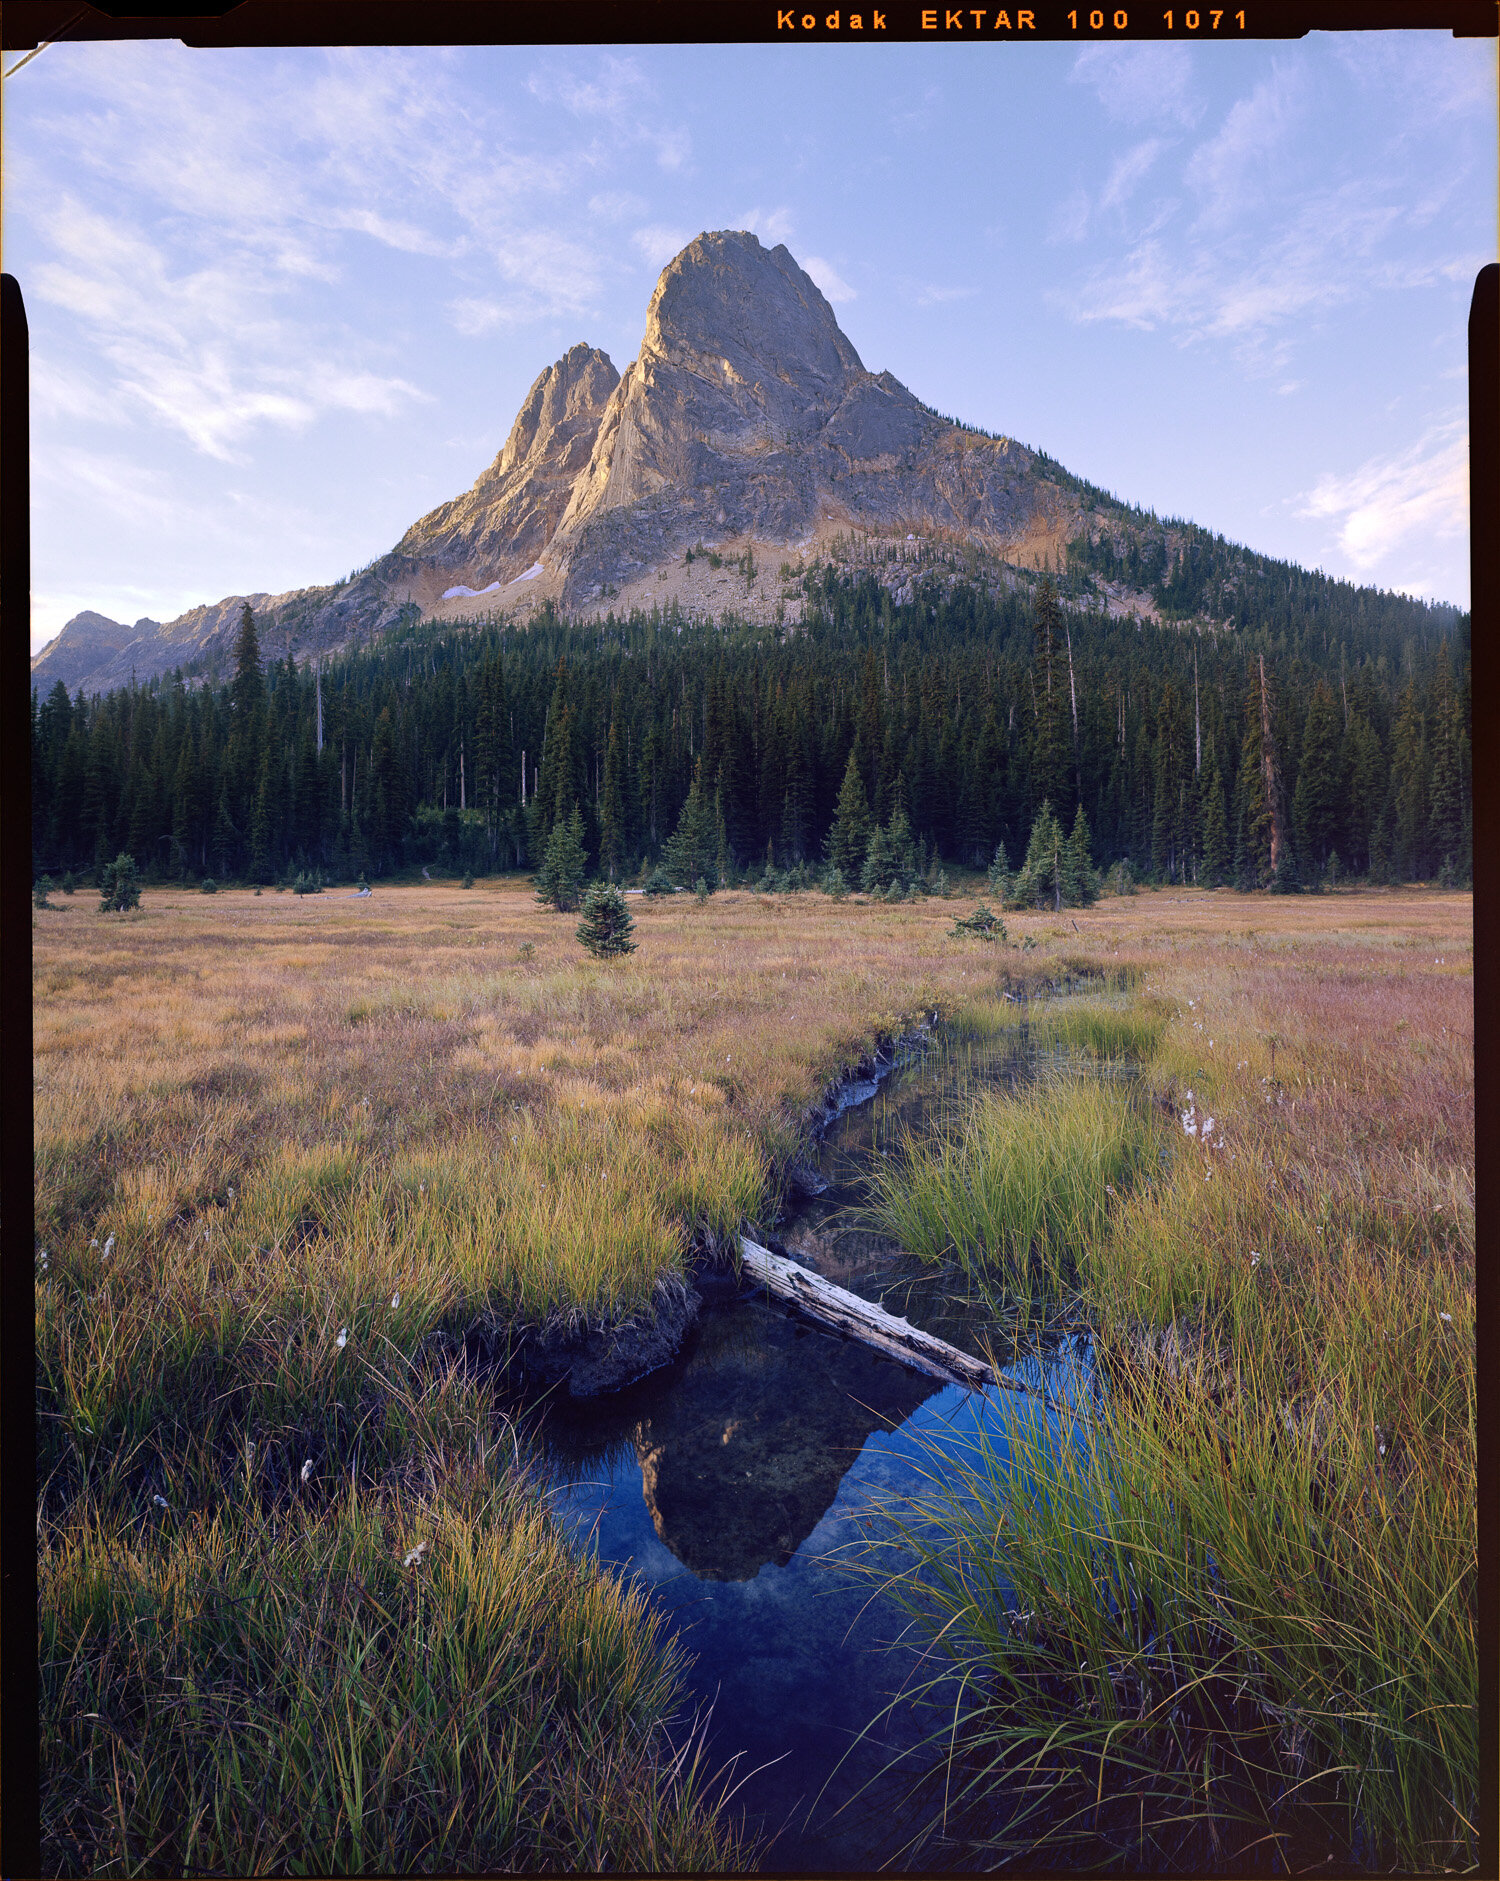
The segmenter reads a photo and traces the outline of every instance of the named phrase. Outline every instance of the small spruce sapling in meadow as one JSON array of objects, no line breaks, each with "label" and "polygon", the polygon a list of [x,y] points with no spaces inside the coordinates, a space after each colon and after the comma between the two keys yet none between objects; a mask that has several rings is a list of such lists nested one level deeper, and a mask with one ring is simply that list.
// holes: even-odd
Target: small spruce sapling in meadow
[{"label": "small spruce sapling in meadow", "polygon": [[461,887],[465,890],[471,890],[474,886],[475,880],[472,870],[466,869],[461,882]]},{"label": "small spruce sapling in meadow", "polygon": [[70,869],[64,875],[61,886],[64,895],[72,896],[76,891],[77,882],[74,872]]},{"label": "small spruce sapling in meadow", "polygon": [[609,958],[623,955],[635,950],[636,944],[632,937],[634,923],[622,893],[614,884],[597,883],[588,890],[583,902],[582,919],[576,931],[577,937],[589,953],[599,958]]},{"label": "small spruce sapling in meadow", "polygon": [[695,883],[693,892],[698,902],[703,903],[707,901],[710,891],[707,881],[703,876],[699,876]]},{"label": "small spruce sapling in meadow", "polygon": [[113,863],[107,864],[100,873],[101,912],[121,912],[138,907],[140,902],[139,872],[134,858],[122,851]]},{"label": "small spruce sapling in meadow", "polygon": [[643,886],[643,891],[647,896],[654,897],[671,894],[675,892],[673,883],[664,869],[658,865],[648,876]]},{"label": "small spruce sapling in meadow", "polygon": [[1011,872],[1005,844],[1002,839],[998,844],[987,873],[987,880],[990,891],[1003,905],[1010,895]]},{"label": "small spruce sapling in meadow", "polygon": [[205,876],[202,880],[200,886],[200,892],[207,895],[218,893],[217,883],[213,877]]},{"label": "small spruce sapling in meadow", "polygon": [[54,886],[48,874],[43,874],[35,883],[33,893],[33,904],[36,909],[46,909],[52,906],[47,897]]},{"label": "small spruce sapling in meadow", "polygon": [[848,884],[843,871],[837,864],[830,864],[821,878],[821,885],[825,893],[831,898],[837,901],[845,899],[848,893]]}]

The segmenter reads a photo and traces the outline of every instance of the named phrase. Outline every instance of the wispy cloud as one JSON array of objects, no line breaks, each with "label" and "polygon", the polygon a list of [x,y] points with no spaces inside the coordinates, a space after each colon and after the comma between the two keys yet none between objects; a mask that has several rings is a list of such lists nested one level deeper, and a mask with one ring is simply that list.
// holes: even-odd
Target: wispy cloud
[{"label": "wispy cloud", "polygon": [[570,113],[593,124],[607,124],[613,135],[651,148],[661,169],[674,173],[687,168],[691,155],[691,138],[685,126],[662,114],[656,85],[635,57],[606,54],[592,58],[587,71],[561,57],[550,58],[528,80],[528,91],[541,102],[559,104]]},{"label": "wispy cloud", "polygon": [[1218,131],[1194,150],[1184,170],[1185,179],[1200,199],[1199,220],[1206,227],[1221,227],[1259,208],[1284,190],[1286,163],[1297,134],[1313,104],[1303,69],[1279,62],[1270,75],[1231,108]]},{"label": "wispy cloud", "polygon": [[839,274],[832,264],[820,256],[808,256],[801,264],[805,271],[830,303],[839,304],[850,302],[857,298],[857,292]]},{"label": "wispy cloud", "polygon": [[1110,119],[1129,124],[1180,125],[1190,128],[1202,117],[1205,108],[1195,82],[1192,51],[1184,45],[1150,43],[1130,45],[1092,45],[1081,50],[1070,73],[1071,82],[1092,86]]},{"label": "wispy cloud", "polygon": [[932,283],[926,283],[915,286],[913,295],[916,305],[924,308],[944,305],[972,298],[979,292],[975,287],[949,286]]},{"label": "wispy cloud", "polygon": [[635,231],[631,237],[633,246],[650,265],[659,269],[676,256],[693,238],[692,234],[681,229],[657,225],[648,225]]},{"label": "wispy cloud", "polygon": [[753,233],[768,247],[791,242],[795,231],[795,219],[790,209],[784,206],[766,211],[757,206],[738,216],[731,226]]},{"label": "wispy cloud", "polygon": [[1415,541],[1462,539],[1468,528],[1468,441],[1463,416],[1456,414],[1426,430],[1416,443],[1398,454],[1372,457],[1347,474],[1325,473],[1310,492],[1305,493],[1298,514],[1309,519],[1338,520],[1338,546],[1358,574],[1370,574]]},{"label": "wispy cloud", "polygon": [[1100,207],[1106,209],[1120,208],[1127,202],[1166,146],[1165,140],[1153,137],[1134,145],[1115,160],[1100,196]]},{"label": "wispy cloud", "polygon": [[1113,152],[1102,183],[1078,182],[1053,208],[1048,240],[1055,245],[1110,237],[1104,211],[1115,211],[1114,240],[1070,286],[1053,289],[1051,303],[1079,323],[1109,323],[1169,331],[1181,343],[1227,339],[1249,371],[1285,376],[1293,350],[1339,307],[1398,290],[1470,278],[1482,259],[1443,247],[1455,194],[1473,182],[1450,137],[1441,145],[1441,163],[1414,163],[1413,114],[1397,101],[1379,111],[1357,171],[1328,157],[1320,126],[1335,107],[1346,108],[1351,74],[1370,95],[1398,89],[1399,52],[1409,43],[1417,60],[1431,59],[1433,87],[1480,120],[1478,83],[1453,84],[1453,61],[1419,35],[1377,47],[1372,56],[1275,57],[1252,87],[1220,109],[1215,125],[1183,152],[1173,192],[1141,200],[1142,179],[1164,177],[1166,153],[1206,114],[1193,85],[1195,55],[1185,46],[1090,47],[1079,53],[1071,77],[1096,87],[1107,115],[1120,123],[1163,122],[1170,128]]}]

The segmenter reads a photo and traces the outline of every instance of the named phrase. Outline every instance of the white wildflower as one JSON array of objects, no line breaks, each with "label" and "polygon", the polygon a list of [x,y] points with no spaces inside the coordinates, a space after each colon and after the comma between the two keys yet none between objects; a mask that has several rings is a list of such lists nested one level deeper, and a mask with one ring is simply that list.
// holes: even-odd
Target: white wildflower
[{"label": "white wildflower", "polygon": [[1203,1138],[1207,1140],[1214,1128],[1214,1119],[1210,1116],[1203,1124],[1201,1133]]},{"label": "white wildflower", "polygon": [[1439,1316],[1442,1321],[1451,1323],[1452,1319],[1452,1315],[1450,1313],[1442,1312]]},{"label": "white wildflower", "polygon": [[101,1258],[106,1259],[110,1257],[115,1243],[115,1237],[112,1232],[107,1239],[103,1248]]},{"label": "white wildflower", "polygon": [[400,1307],[401,1295],[399,1290],[393,1294],[391,1301],[391,1310],[395,1310]]},{"label": "white wildflower", "polygon": [[159,1494],[153,1495],[153,1504],[158,1507],[165,1509],[169,1509],[169,1504],[165,1498]]},{"label": "white wildflower", "polygon": [[428,1546],[425,1540],[414,1545],[405,1555],[402,1562],[403,1568],[409,1568],[418,1562]]},{"label": "white wildflower", "polygon": [[340,1330],[336,1340],[336,1347],[341,1350],[346,1346],[349,1336],[349,1329],[345,1327]]},{"label": "white wildflower", "polygon": [[95,1238],[90,1240],[90,1248],[97,1248],[99,1245],[97,1238]]},{"label": "white wildflower", "polygon": [[255,1441],[247,1439],[245,1446],[245,1459],[247,1464],[253,1463],[256,1447]]},{"label": "white wildflower", "polygon": [[1186,1093],[1186,1099],[1189,1104],[1194,1103],[1194,1093],[1189,1089]]},{"label": "white wildflower", "polygon": [[302,1466],[300,1474],[300,1480],[304,1485],[309,1479],[313,1469],[313,1460],[309,1457]]},{"label": "white wildflower", "polygon": [[1251,1250],[1250,1259],[1250,1263],[1253,1270],[1259,1264],[1261,1257],[1259,1252]]},{"label": "white wildflower", "polygon": [[1386,1453],[1386,1446],[1383,1441],[1378,1445],[1379,1455],[1383,1457]]},{"label": "white wildflower", "polygon": [[1194,1112],[1189,1110],[1182,1113],[1182,1122],[1185,1133],[1192,1137],[1197,1135],[1197,1125]]}]

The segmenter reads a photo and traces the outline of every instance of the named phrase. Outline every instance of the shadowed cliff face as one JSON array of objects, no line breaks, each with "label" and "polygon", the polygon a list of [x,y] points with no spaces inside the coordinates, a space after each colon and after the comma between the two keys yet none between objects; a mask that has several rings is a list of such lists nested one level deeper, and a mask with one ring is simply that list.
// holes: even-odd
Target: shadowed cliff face
[{"label": "shadowed cliff face", "polygon": [[768,1561],[783,1567],[821,1520],[869,1435],[895,1427],[941,1386],[860,1346],[799,1326],[771,1307],[743,1301],[706,1319],[701,1338],[670,1395],[664,1395],[634,1427],[634,1444],[641,1461],[643,1493],[657,1534],[682,1564],[702,1581],[751,1580]]}]

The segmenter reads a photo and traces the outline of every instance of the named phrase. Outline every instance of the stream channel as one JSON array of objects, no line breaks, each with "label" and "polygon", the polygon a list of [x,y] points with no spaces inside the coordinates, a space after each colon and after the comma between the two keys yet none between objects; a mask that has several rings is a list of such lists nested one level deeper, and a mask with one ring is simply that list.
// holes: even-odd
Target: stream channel
[{"label": "stream channel", "polygon": [[644,1586],[692,1656],[690,1704],[713,1709],[706,1742],[711,1771],[736,1758],[734,1808],[763,1843],[762,1873],[865,1871],[894,1860],[933,1807],[929,1788],[882,1775],[902,1756],[913,1776],[933,1760],[918,1749],[942,1714],[898,1699],[905,1681],[932,1679],[899,1608],[841,1562],[873,1521],[881,1498],[920,1494],[943,1457],[969,1448],[981,1427],[1001,1457],[1018,1414],[1034,1421],[1042,1387],[1051,1429],[1091,1371],[1087,1346],[1068,1338],[1041,1364],[1032,1356],[1004,1370],[1000,1329],[964,1300],[962,1274],[925,1267],[895,1243],[850,1224],[867,1197],[867,1173],[909,1137],[931,1142],[972,1092],[1013,1086],[1035,1074],[1036,1056],[1024,1027],[980,1044],[935,1033],[841,1090],[815,1166],[827,1189],[792,1201],[775,1237],[791,1258],[959,1347],[983,1355],[988,1336],[1005,1376],[1032,1388],[966,1393],[799,1321],[764,1294],[710,1281],[704,1309],[675,1362],[609,1399],[555,1405],[539,1421],[538,1437],[555,1507],[585,1547]]}]

